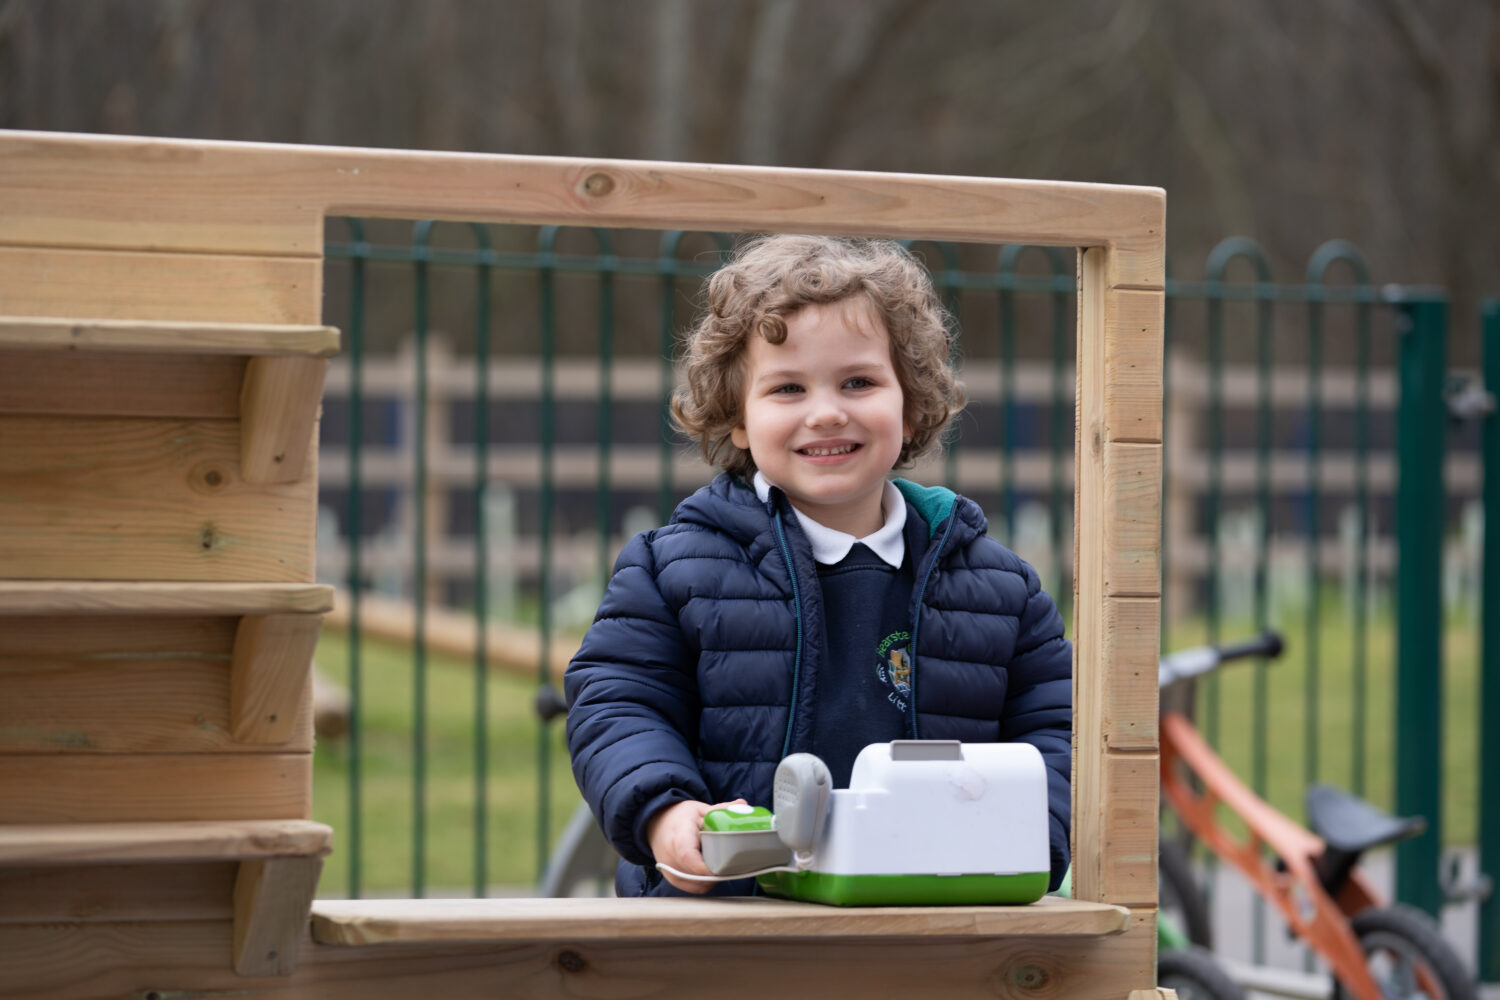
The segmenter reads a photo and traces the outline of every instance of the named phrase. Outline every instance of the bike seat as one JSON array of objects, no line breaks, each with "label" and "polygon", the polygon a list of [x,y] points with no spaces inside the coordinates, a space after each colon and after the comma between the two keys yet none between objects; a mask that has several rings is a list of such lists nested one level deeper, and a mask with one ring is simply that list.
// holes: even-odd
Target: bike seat
[{"label": "bike seat", "polygon": [[1426,820],[1422,817],[1399,817],[1390,815],[1367,801],[1333,786],[1315,783],[1306,792],[1306,807],[1309,827],[1333,850],[1354,854],[1419,835],[1426,829]]}]

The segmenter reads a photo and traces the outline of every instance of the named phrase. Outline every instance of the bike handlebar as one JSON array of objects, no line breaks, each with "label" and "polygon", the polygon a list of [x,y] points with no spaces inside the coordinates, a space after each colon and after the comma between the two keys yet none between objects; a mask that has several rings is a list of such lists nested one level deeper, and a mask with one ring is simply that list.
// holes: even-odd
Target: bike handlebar
[{"label": "bike handlebar", "polygon": [[1206,673],[1229,661],[1253,657],[1277,658],[1284,651],[1284,641],[1279,633],[1269,630],[1259,635],[1216,645],[1205,645],[1176,651],[1161,658],[1159,668],[1159,686],[1164,687],[1174,682]]}]

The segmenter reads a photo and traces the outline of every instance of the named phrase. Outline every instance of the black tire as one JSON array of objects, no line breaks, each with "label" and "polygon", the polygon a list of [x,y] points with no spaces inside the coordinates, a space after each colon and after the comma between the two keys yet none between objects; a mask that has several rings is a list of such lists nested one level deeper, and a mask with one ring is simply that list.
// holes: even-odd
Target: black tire
[{"label": "black tire", "polygon": [[[1372,907],[1355,915],[1350,924],[1385,997],[1402,999],[1428,997],[1432,1000],[1478,1000],[1477,984],[1453,949],[1443,937],[1437,923],[1425,912],[1410,906],[1395,904],[1384,907]],[[1423,970],[1436,985],[1437,993],[1424,991],[1415,981],[1419,970]],[[1353,996],[1336,982],[1335,995],[1340,1000]]]},{"label": "black tire", "polygon": [[1157,969],[1157,986],[1176,990],[1179,1000],[1245,1000],[1244,989],[1227,974],[1207,950],[1193,946],[1185,949],[1163,949],[1158,952]]},{"label": "black tire", "polygon": [[1162,912],[1168,916],[1193,944],[1207,950],[1213,949],[1212,924],[1207,899],[1198,885],[1187,852],[1173,840],[1162,838],[1159,843],[1159,905]]}]

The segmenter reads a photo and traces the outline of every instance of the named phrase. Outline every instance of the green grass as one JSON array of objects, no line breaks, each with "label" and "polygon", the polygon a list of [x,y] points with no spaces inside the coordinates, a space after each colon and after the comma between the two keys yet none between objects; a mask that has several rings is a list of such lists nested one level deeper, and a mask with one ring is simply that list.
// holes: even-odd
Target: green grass
[{"label": "green grass", "polygon": [[[413,882],[413,669],[410,650],[366,639],[362,646],[363,755],[360,892],[366,895],[409,894]],[[1309,642],[1303,622],[1282,622],[1287,654],[1269,666],[1234,665],[1200,688],[1200,725],[1217,716],[1218,742],[1228,763],[1247,781],[1254,775],[1257,685],[1264,683],[1265,794],[1279,809],[1300,820],[1306,779],[1307,653]],[[475,866],[475,681],[471,663],[433,655],[427,665],[426,887],[429,894],[472,892]],[[498,890],[524,890],[538,879],[537,790],[539,724],[532,709],[536,680],[492,671],[489,688],[487,881]],[[1444,839],[1449,844],[1472,843],[1476,836],[1478,725],[1477,627],[1453,620],[1445,632]],[[1353,643],[1336,601],[1329,599],[1319,633],[1319,749],[1315,778],[1355,789]],[[1392,807],[1391,744],[1394,724],[1393,621],[1385,614],[1372,619],[1369,630],[1365,712],[1366,762],[1362,794],[1384,807]],[[335,846],[320,883],[320,895],[335,898],[349,894],[348,740],[321,740],[314,757],[314,817],[335,828]],[[555,837],[579,801],[567,764],[559,719],[548,731],[551,834]],[[320,670],[333,679],[347,684],[348,653],[344,634],[326,630],[316,655]],[[1201,621],[1173,630],[1170,648],[1204,641]],[[1247,623],[1225,622],[1220,635],[1233,639],[1253,631]]]},{"label": "green grass", "polygon": [[[413,883],[415,754],[413,740],[414,668],[410,649],[366,639],[361,643],[362,759],[359,888],[362,895],[410,894]],[[425,884],[427,894],[472,894],[476,867],[475,825],[476,779],[475,677],[471,662],[430,654],[426,667]],[[536,679],[492,671],[488,679],[486,875],[492,891],[513,891],[534,885],[539,877],[537,776],[541,725],[532,708]],[[327,859],[318,894],[331,899],[348,895],[352,828],[349,815],[349,740],[320,740],[314,756],[314,818],[335,828],[334,853]],[[563,744],[562,721],[557,719],[547,733],[551,795],[551,835],[555,837],[579,801]],[[348,684],[348,647],[345,634],[325,629],[315,657],[319,670],[340,684]]]}]

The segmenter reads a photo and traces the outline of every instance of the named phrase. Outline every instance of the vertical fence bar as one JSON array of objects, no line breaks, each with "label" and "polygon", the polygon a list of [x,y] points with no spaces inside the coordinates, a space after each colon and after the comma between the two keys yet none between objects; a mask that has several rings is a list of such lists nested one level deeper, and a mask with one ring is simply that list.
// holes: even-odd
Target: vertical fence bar
[{"label": "vertical fence bar", "polygon": [[997,410],[1001,424],[999,434],[1000,448],[999,465],[1001,481],[1001,509],[1005,524],[1005,544],[1014,548],[1017,544],[1015,534],[1015,512],[1017,493],[1015,486],[1016,400],[1015,292],[1013,282],[1017,258],[1023,247],[1015,245],[1002,246],[998,261],[996,279],[998,290],[997,312],[1000,368],[1000,404]]},{"label": "vertical fence bar", "polygon": [[1048,582],[1053,594],[1072,594],[1072,556],[1070,540],[1065,541],[1063,533],[1064,512],[1073,510],[1072,490],[1065,479],[1066,469],[1071,463],[1064,453],[1065,441],[1070,447],[1074,439],[1071,425],[1074,415],[1074,407],[1070,400],[1072,380],[1067,369],[1067,352],[1074,339],[1068,336],[1069,325],[1065,315],[1066,301],[1070,294],[1056,289],[1054,280],[1066,273],[1067,263],[1058,247],[1043,248],[1051,265],[1049,275],[1054,281],[1054,290],[1050,296],[1052,346],[1052,403],[1050,413],[1050,434],[1051,438],[1049,523],[1051,548],[1050,559],[1054,579]]},{"label": "vertical fence bar", "polygon": [[[1500,728],[1493,723],[1500,715],[1500,412],[1492,409],[1484,420],[1482,447],[1484,477],[1483,488],[1484,534],[1481,630],[1481,718],[1491,723],[1480,727],[1479,851],[1481,873],[1489,878],[1492,890],[1479,906],[1479,978],[1485,982],[1500,981]],[[1489,300],[1483,306],[1483,364],[1485,387],[1493,395],[1500,395],[1500,300]]]},{"label": "vertical fence bar", "polygon": [[487,852],[488,838],[488,619],[489,605],[488,582],[488,535],[486,524],[489,446],[489,348],[492,256],[487,226],[470,224],[479,253],[476,264],[475,337],[475,479],[473,509],[475,521],[474,584],[475,623],[474,680],[474,789],[474,896],[485,897],[488,890]]},{"label": "vertical fence bar", "polygon": [[[950,243],[937,243],[936,245],[943,262],[943,268],[938,278],[938,287],[945,305],[951,317],[952,326],[949,332],[952,336],[950,358],[957,369],[961,364],[961,346],[959,335],[961,328],[963,275],[960,270],[956,247]],[[959,490],[957,452],[960,439],[959,421],[952,421],[945,432],[943,441],[945,481],[952,489]]]},{"label": "vertical fence bar", "polygon": [[674,385],[673,370],[676,330],[676,303],[678,264],[676,254],[684,232],[675,230],[662,233],[657,261],[660,276],[659,295],[661,387],[659,410],[660,440],[660,474],[657,507],[657,521],[665,525],[670,518],[675,503],[673,461],[675,430],[671,414],[670,401]]},{"label": "vertical fence bar", "polygon": [[[1357,528],[1356,539],[1352,696],[1353,702],[1351,724],[1354,743],[1351,782],[1354,794],[1362,796],[1366,795],[1369,722],[1368,640],[1369,634],[1369,616],[1372,587],[1369,546],[1371,512],[1370,489],[1370,431],[1371,337],[1372,303],[1363,300],[1357,307],[1356,348],[1355,460]],[[1368,277],[1361,273],[1361,285],[1368,285]]]},{"label": "vertical fence bar", "polygon": [[610,542],[611,535],[612,499],[610,468],[612,433],[612,379],[614,296],[614,280],[618,265],[608,230],[594,229],[600,255],[596,264],[599,270],[598,333],[599,398],[596,416],[597,461],[596,517],[598,532],[597,568],[602,586],[608,579],[612,562]]},{"label": "vertical fence bar", "polygon": [[1307,334],[1307,400],[1306,404],[1307,438],[1306,446],[1307,466],[1305,517],[1307,594],[1304,639],[1304,785],[1309,785],[1317,779],[1319,770],[1321,611],[1320,560],[1322,496],[1321,484],[1322,408],[1321,396],[1323,333],[1322,288],[1309,288],[1310,297]]},{"label": "vertical fence bar", "polygon": [[[1316,323],[1321,339],[1323,306],[1329,268],[1341,261],[1351,269],[1358,294],[1355,309],[1355,330],[1354,499],[1357,522],[1355,537],[1351,663],[1351,733],[1353,742],[1351,784],[1355,794],[1364,795],[1366,782],[1367,722],[1368,615],[1370,582],[1368,545],[1369,501],[1370,339],[1371,313],[1369,269],[1359,248],[1347,240],[1335,239],[1321,244],[1310,257],[1307,272],[1310,326]],[[1311,756],[1307,780],[1317,778],[1316,758]],[[1318,721],[1310,715],[1310,724]]]},{"label": "vertical fence bar", "polygon": [[427,358],[430,248],[428,244],[432,225],[431,221],[420,221],[413,228],[414,283],[415,391],[413,421],[414,468],[413,473],[414,547],[412,583],[413,601],[413,729],[412,896],[420,898],[425,894],[425,866],[427,739],[426,617],[427,589],[427,458],[426,454],[428,385]]},{"label": "vertical fence bar", "polygon": [[1441,573],[1444,497],[1443,460],[1447,417],[1444,395],[1448,303],[1441,296],[1413,293],[1395,302],[1400,322],[1397,448],[1397,631],[1395,775],[1395,808],[1402,815],[1421,815],[1429,821],[1426,833],[1396,846],[1396,899],[1438,916],[1444,898],[1439,877],[1442,836],[1442,775],[1441,718],[1442,696]]},{"label": "vertical fence bar", "polygon": [[347,569],[345,582],[349,605],[347,634],[347,678],[350,700],[347,734],[348,756],[348,816],[347,820],[348,898],[360,899],[362,874],[362,753],[363,749],[361,636],[363,523],[362,483],[363,407],[363,355],[366,257],[369,251],[360,219],[345,219],[352,242],[350,265],[350,304],[348,342],[350,374],[348,405],[348,474],[346,498]]},{"label": "vertical fence bar", "polygon": [[[537,264],[541,347],[541,386],[539,424],[540,467],[538,619],[539,642],[538,673],[538,691],[545,691],[551,686],[550,657],[552,621],[551,573],[552,511],[554,496],[555,401],[554,396],[555,362],[555,243],[559,229],[550,225],[539,232]],[[551,772],[550,757],[550,724],[544,719],[538,729],[538,800],[536,842],[538,880],[545,873],[550,849]]]}]

